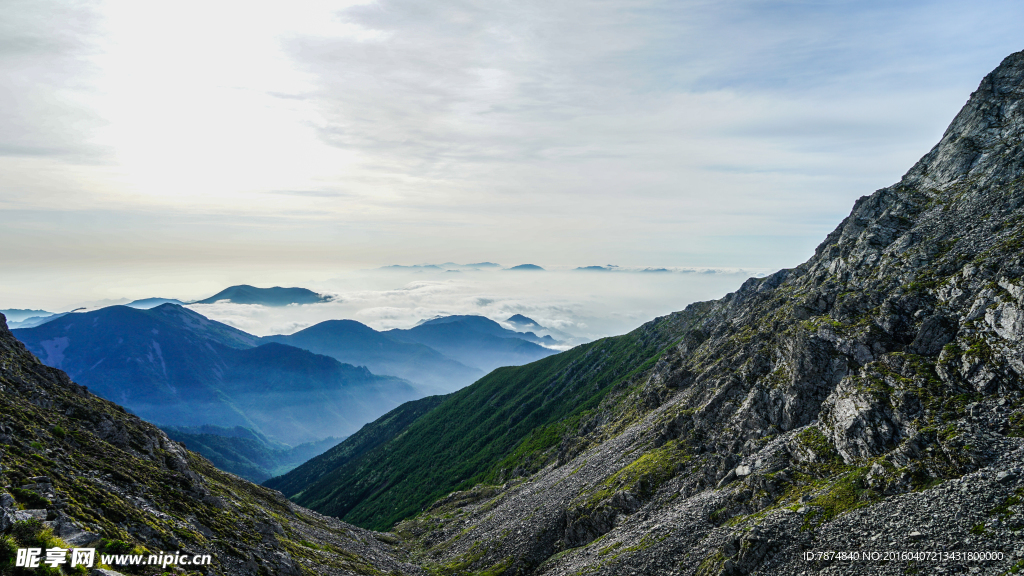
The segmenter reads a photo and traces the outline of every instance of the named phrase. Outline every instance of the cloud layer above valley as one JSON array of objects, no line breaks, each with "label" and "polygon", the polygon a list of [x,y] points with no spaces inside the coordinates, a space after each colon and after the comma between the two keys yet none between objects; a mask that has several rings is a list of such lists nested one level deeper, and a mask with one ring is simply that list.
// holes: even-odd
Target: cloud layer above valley
[{"label": "cloud layer above valley", "polygon": [[353,272],[308,287],[335,297],[328,303],[279,307],[234,304],[227,302],[189,305],[191,309],[203,315],[257,335],[289,334],[328,319],[353,319],[379,330],[412,327],[421,321],[439,316],[467,314],[485,316],[502,323],[514,314],[522,314],[553,330],[544,332],[569,345],[626,332],[655,317],[679,310],[692,301],[716,298],[736,289],[749,276],[764,272],[748,270],[680,270],[657,272],[623,271],[602,272],[559,269],[536,272],[520,272],[500,269],[474,270],[391,269]]}]

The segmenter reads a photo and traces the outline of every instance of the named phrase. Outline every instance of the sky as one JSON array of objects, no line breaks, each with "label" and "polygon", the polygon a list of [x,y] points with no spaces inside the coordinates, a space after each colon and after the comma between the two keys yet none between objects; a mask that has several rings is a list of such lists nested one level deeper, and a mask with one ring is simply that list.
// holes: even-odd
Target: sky
[{"label": "sky", "polygon": [[[453,262],[535,263],[553,269],[612,263],[622,266],[767,271],[798,265],[849,211],[855,199],[894,182],[932,147],[983,76],[1021,45],[1024,2],[982,0],[974,2],[615,0],[413,2],[409,0],[271,2],[218,0],[176,2],[0,0],[0,308],[68,309],[80,303],[149,297],[203,298],[230,284],[291,285],[387,293],[421,280],[367,273],[384,265]],[[613,315],[682,308],[692,297],[716,297],[733,288],[681,273],[669,284],[642,276],[596,288],[564,274],[548,275],[550,286],[490,280],[462,285],[454,292],[499,291],[510,300],[593,298],[592,310]],[[655,303],[633,306],[627,292],[657,281]]]}]

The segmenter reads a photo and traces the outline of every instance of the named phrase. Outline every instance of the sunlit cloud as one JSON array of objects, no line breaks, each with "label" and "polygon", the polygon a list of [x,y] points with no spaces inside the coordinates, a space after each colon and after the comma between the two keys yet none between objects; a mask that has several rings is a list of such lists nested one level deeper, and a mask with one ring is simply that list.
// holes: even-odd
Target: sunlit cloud
[{"label": "sunlit cloud", "polygon": [[[844,216],[856,198],[893,182],[930,148],[984,74],[1019,46],[1022,4],[1005,0],[908,2],[671,1],[523,2],[302,1],[279,3],[216,0],[167,3],[39,0],[7,2],[0,26],[0,241],[9,247],[0,257],[6,276],[0,297],[13,305],[60,307],[76,300],[115,298],[142,282],[123,270],[145,271],[149,287],[193,282],[188,292],[231,283],[297,283],[337,276],[342,271],[405,261],[614,262],[627,266],[776,268],[797,265]],[[83,269],[104,286],[85,295]]]}]

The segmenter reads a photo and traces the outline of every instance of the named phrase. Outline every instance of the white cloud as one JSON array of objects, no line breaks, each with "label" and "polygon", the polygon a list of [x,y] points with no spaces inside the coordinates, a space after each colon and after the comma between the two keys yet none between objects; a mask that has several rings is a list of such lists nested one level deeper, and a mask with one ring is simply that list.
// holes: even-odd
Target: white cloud
[{"label": "white cloud", "polygon": [[[759,271],[727,270],[712,274],[619,272],[591,273],[567,269],[556,269],[538,273],[519,273],[500,270],[465,271],[453,279],[442,271],[407,271],[375,270],[347,273],[343,276],[307,286],[337,296],[332,302],[279,308],[225,303],[190,305],[192,309],[203,315],[258,335],[291,333],[327,319],[354,319],[379,330],[412,327],[422,320],[440,316],[467,314],[485,316],[501,323],[514,314],[524,314],[546,327],[571,334],[573,343],[626,332],[653,318],[682,308],[692,301],[716,298],[736,289],[747,277]],[[603,274],[596,283],[593,274]]]},{"label": "white cloud", "polygon": [[[407,0],[260,2],[188,0],[161,4],[115,0],[84,2],[41,0],[3,3],[0,34],[0,244],[16,248],[0,256],[8,280],[0,299],[28,299],[81,285],[82,269],[99,278],[127,267],[147,274],[146,286],[173,285],[185,276],[201,286],[323,278],[345,268],[444,259],[559,262],[614,261],[624,265],[776,268],[800,263],[848,211],[855,198],[891,183],[933,144],[981,77],[1018,46],[1023,5],[1012,1],[850,2],[660,0],[493,3],[480,0],[428,3]],[[109,293],[61,295],[63,302],[123,295],[109,282]],[[119,285],[144,283],[127,277]]]}]

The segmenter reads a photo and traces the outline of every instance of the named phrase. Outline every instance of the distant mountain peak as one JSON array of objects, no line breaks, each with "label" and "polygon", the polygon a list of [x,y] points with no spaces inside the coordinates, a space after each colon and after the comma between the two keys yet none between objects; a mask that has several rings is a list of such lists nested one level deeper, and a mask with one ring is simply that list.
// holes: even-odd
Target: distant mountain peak
[{"label": "distant mountain peak", "polygon": [[532,319],[521,314],[515,314],[507,319],[506,322],[516,325],[518,327],[531,327],[544,328],[539,323]]},{"label": "distant mountain peak", "polygon": [[538,271],[544,271],[545,269],[540,266],[533,264],[522,264],[507,269],[507,270]]},{"label": "distant mountain peak", "polygon": [[124,305],[126,306],[138,309],[147,309],[166,304],[182,305],[186,303],[177,299],[170,299],[166,298],[152,297],[153,298],[137,299]]},{"label": "distant mountain peak", "polygon": [[476,325],[486,325],[489,327],[495,327],[500,329],[500,325],[492,320],[483,316],[477,315],[454,315],[442,316],[438,315],[430,319],[420,321],[417,325],[419,326],[423,325],[444,324],[456,322],[467,322]]},{"label": "distant mountain peak", "polygon": [[282,287],[260,288],[249,285],[237,285],[225,289],[211,297],[195,302],[199,304],[209,304],[226,301],[236,304],[254,304],[266,306],[285,306],[293,304],[312,304],[326,302],[331,300],[330,296],[320,294],[304,288],[294,287]]}]

